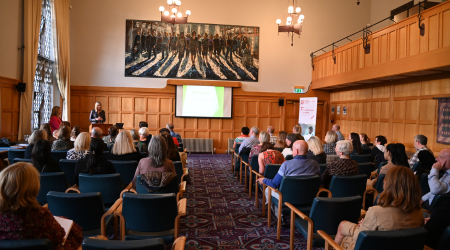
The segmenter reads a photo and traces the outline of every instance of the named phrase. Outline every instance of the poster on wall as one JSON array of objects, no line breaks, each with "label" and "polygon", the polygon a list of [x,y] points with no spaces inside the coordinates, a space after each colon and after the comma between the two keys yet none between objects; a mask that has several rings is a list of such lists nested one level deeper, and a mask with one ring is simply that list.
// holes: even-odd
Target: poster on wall
[{"label": "poster on wall", "polygon": [[345,107],[343,107],[343,114],[346,115],[347,113],[347,108]]},{"label": "poster on wall", "polygon": [[125,77],[177,78],[186,79],[224,80],[257,82],[259,73],[259,27],[230,25],[196,23],[180,24],[173,25],[168,23],[158,21],[126,20],[125,43]]},{"label": "poster on wall", "polygon": [[450,145],[450,98],[439,98],[438,105],[439,110],[438,111],[438,125],[437,134],[436,138],[437,138],[436,142],[439,143]]},{"label": "poster on wall", "polygon": [[302,134],[306,141],[310,138],[310,137],[315,135],[316,128],[317,108],[317,97],[310,97],[308,98],[300,98],[299,119],[299,125],[301,126],[302,130]]},{"label": "poster on wall", "polygon": [[337,114],[340,114],[340,106],[337,106]]},{"label": "poster on wall", "polygon": [[334,105],[331,109],[331,114],[334,114],[335,110],[335,109]]}]

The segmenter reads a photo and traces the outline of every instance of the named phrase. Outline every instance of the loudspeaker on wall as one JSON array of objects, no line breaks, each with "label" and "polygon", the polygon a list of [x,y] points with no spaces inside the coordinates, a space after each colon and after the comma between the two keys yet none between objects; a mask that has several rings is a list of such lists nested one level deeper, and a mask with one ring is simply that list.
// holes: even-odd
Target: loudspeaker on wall
[{"label": "loudspeaker on wall", "polygon": [[26,87],[26,83],[21,82],[16,85],[16,89],[20,92],[25,92]]},{"label": "loudspeaker on wall", "polygon": [[279,100],[279,106],[284,106],[284,100],[285,99],[281,98]]}]

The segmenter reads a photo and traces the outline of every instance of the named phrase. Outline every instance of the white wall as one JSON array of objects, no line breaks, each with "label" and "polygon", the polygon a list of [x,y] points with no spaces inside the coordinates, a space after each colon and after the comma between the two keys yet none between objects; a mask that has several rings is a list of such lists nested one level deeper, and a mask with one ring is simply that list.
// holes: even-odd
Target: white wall
[{"label": "white wall", "polygon": [[0,76],[22,80],[22,74],[23,50],[18,50],[18,48],[22,46],[23,42],[23,4],[22,0],[0,0],[0,51]]},{"label": "white wall", "polygon": [[[278,17],[285,21],[287,8],[287,1],[263,0],[259,1],[239,0],[215,1],[199,0],[183,0],[181,6],[192,11],[190,22],[260,26],[260,59],[259,82],[243,82],[243,88],[247,91],[282,92],[292,92],[294,84],[308,86],[311,81],[310,53],[332,42],[363,28],[370,20],[370,0],[364,0],[358,7],[355,0],[306,0],[298,1],[305,19],[301,38],[294,37],[294,46],[290,47],[290,38],[285,34],[277,35],[277,26],[275,22]],[[125,19],[159,20],[160,16],[158,9],[160,5],[166,5],[166,0],[95,0],[71,0],[72,9],[70,13],[71,17],[71,84],[85,86],[136,87],[153,88],[163,88],[166,84],[167,79],[143,78],[136,78],[124,77]]]}]

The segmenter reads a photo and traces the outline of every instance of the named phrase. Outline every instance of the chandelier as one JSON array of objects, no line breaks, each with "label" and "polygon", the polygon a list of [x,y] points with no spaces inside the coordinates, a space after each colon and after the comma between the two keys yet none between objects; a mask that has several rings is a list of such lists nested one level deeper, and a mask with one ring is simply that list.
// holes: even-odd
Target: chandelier
[{"label": "chandelier", "polygon": [[[159,7],[159,11],[161,12],[161,21],[164,22],[174,24],[186,24],[187,22],[188,16],[190,16],[192,11],[188,10],[186,12],[186,17],[183,17],[183,15],[180,11],[179,9],[181,4],[180,0],[173,1],[175,0],[167,0],[167,5],[168,3],[167,10],[162,6]],[[170,9],[171,13],[169,11]]]},{"label": "chandelier", "polygon": [[[280,32],[284,32],[288,33],[288,37],[291,36],[291,46],[293,46],[293,39],[294,33],[299,35],[299,38],[302,30],[302,24],[304,20],[304,15],[300,15],[301,8],[296,6],[294,14],[294,7],[295,3],[294,2],[295,0],[291,1],[293,2],[292,6],[288,6],[288,14],[286,22],[286,25],[280,25],[281,23],[281,19],[277,19],[276,22],[278,26],[278,35]],[[295,25],[294,22],[295,19],[297,19],[297,23]]]}]

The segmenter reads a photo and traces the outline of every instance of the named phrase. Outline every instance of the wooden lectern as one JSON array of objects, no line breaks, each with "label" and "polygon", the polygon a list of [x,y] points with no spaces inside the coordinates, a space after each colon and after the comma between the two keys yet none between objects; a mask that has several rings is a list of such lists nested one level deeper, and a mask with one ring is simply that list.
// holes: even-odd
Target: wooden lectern
[{"label": "wooden lectern", "polygon": [[89,127],[89,134],[92,130],[92,128],[97,127],[101,129],[102,129],[102,135],[104,136],[108,135],[108,128],[114,125],[112,124],[102,124],[96,123],[98,124],[94,124],[90,123],[92,124]]}]

